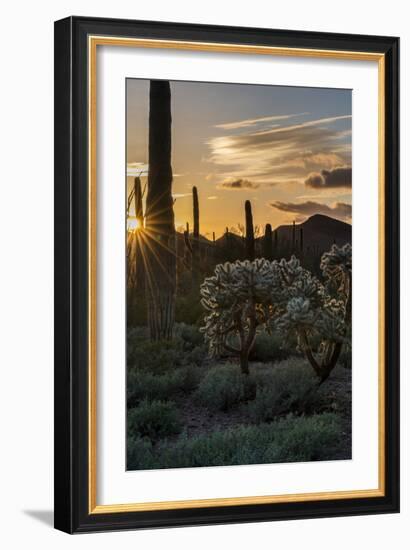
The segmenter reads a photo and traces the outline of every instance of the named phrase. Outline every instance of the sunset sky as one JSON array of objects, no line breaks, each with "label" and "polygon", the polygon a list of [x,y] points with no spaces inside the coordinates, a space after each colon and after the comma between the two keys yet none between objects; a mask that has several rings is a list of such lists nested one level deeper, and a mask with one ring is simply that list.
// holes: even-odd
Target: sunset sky
[{"label": "sunset sky", "polygon": [[[299,222],[316,213],[325,214],[351,223],[351,90],[345,90],[214,83],[180,82],[172,81],[171,85],[173,190],[176,227],[181,228],[187,221],[192,225],[192,186],[197,185],[200,204],[200,229],[202,234],[210,236],[214,230],[218,238],[226,228],[236,227],[238,223],[244,223],[244,203],[248,198],[252,204],[255,226],[271,223],[273,228],[295,220]],[[149,80],[127,79],[127,176],[128,188],[132,185],[134,176],[141,174],[143,186],[146,182],[148,150]]]}]

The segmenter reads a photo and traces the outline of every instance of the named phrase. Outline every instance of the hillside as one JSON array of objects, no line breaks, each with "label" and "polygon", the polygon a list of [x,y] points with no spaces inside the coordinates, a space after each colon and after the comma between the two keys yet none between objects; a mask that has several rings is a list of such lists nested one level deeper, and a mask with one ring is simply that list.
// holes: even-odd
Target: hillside
[{"label": "hillside", "polygon": [[[316,214],[307,219],[306,221],[300,224],[296,224],[296,239],[299,243],[300,235],[300,229],[303,229],[303,238],[305,250],[313,247],[317,247],[321,250],[327,250],[334,243],[340,246],[347,242],[351,243],[352,235],[352,225],[333,218],[320,214]],[[282,225],[277,228],[279,242],[286,242],[291,243],[293,230],[293,225]]]}]

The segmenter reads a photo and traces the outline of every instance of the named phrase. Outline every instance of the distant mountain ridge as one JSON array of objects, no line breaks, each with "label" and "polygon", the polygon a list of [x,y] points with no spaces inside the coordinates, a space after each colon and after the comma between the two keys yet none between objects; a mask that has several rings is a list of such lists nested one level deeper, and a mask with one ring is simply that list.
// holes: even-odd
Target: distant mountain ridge
[{"label": "distant mountain ridge", "polygon": [[[347,242],[351,243],[352,226],[348,223],[342,221],[322,214],[316,214],[299,224],[295,224],[296,234],[296,239],[299,239],[298,232],[300,235],[300,229],[303,229],[303,236],[305,244],[308,245],[308,241],[315,241],[315,244],[320,246],[325,243],[336,244],[341,245]],[[276,228],[273,232],[277,231],[279,241],[292,241],[293,224],[289,225],[282,225]],[[233,241],[241,241],[242,237],[237,234],[232,232],[227,232]],[[224,242],[226,235],[225,234],[216,239],[216,242]],[[201,241],[213,242],[205,237],[201,236]],[[254,240],[258,241],[262,239],[263,235]]]},{"label": "distant mountain ridge", "polygon": [[[288,257],[293,254],[299,257],[303,257],[306,265],[312,264],[312,268],[319,265],[321,255],[330,249],[333,244],[340,246],[352,242],[352,226],[346,222],[321,214],[316,214],[299,224],[282,225],[273,230],[272,243],[273,258]],[[198,239],[202,245],[201,254],[209,254],[219,262],[236,260],[244,258],[244,237],[229,231],[215,240],[215,243],[201,234]],[[255,251],[257,258],[263,254],[264,246],[264,227],[262,227],[262,234],[255,239]],[[186,247],[184,243],[184,237],[183,233],[177,233],[177,256],[186,255]],[[190,233],[189,238],[191,242],[194,234]],[[210,250],[218,250],[215,254]]]},{"label": "distant mountain ridge", "polygon": [[[322,250],[326,250],[330,248],[333,243],[339,246],[352,242],[352,227],[350,224],[328,216],[320,214],[315,214],[300,224],[295,224],[296,234],[296,240],[300,242],[300,230],[303,229],[303,233],[304,249],[307,250],[307,247],[315,246]],[[293,225],[282,225],[277,228],[279,242],[291,242],[293,231]]]}]

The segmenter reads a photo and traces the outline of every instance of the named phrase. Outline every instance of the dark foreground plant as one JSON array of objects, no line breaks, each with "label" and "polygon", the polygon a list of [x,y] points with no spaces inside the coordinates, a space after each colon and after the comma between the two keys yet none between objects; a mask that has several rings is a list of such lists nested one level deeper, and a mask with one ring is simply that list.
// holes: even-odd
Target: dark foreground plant
[{"label": "dark foreground plant", "polygon": [[139,406],[129,410],[127,416],[127,428],[128,436],[135,437],[147,437],[154,440],[175,434],[180,432],[182,427],[178,416],[178,412],[174,404],[170,402],[154,401],[143,401]]},{"label": "dark foreground plant", "polygon": [[255,368],[250,373],[255,383],[256,391],[255,399],[249,402],[245,407],[246,414],[255,422],[265,422],[274,420],[278,416],[293,412],[298,414],[311,412],[319,401],[317,379],[308,365],[301,359],[290,359],[263,370]]},{"label": "dark foreground plant", "polygon": [[236,428],[188,438],[183,433],[176,443],[165,441],[159,442],[154,448],[150,440],[139,437],[128,437],[128,456],[127,463],[128,469],[146,469],[215,466],[327,460],[351,458],[351,449],[345,449],[344,436],[340,419],[335,413],[326,413],[309,417],[297,417],[291,416],[272,423],[255,426],[241,426]]},{"label": "dark foreground plant", "polygon": [[225,411],[244,400],[248,395],[252,384],[248,377],[244,376],[238,366],[234,364],[226,364],[221,366],[217,366],[210,369],[201,381],[194,395],[194,399],[201,404],[211,409]]}]

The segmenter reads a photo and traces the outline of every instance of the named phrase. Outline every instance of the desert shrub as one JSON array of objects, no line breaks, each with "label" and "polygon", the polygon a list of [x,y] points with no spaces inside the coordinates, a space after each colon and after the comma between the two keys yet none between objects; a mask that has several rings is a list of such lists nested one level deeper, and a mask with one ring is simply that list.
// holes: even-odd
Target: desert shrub
[{"label": "desert shrub", "polygon": [[317,379],[311,369],[303,360],[289,359],[275,365],[268,370],[266,368],[262,370],[255,368],[250,372],[256,386],[256,398],[246,405],[246,412],[254,422],[264,422],[273,420],[277,416],[292,412],[311,412],[319,398],[317,394]]},{"label": "desert shrub", "polygon": [[163,341],[153,342],[146,340],[144,341],[135,341],[129,346],[128,353],[128,367],[143,370],[147,370],[154,373],[165,373],[181,363],[182,359],[182,352],[178,347],[176,342],[170,341]]},{"label": "desert shrub", "polygon": [[211,409],[221,410],[225,411],[242,401],[246,398],[249,391],[251,382],[248,377],[242,374],[238,365],[230,364],[216,366],[211,368],[200,382],[199,386],[194,395],[195,400],[201,404]]},{"label": "desert shrub", "polygon": [[195,325],[201,322],[203,318],[203,310],[200,302],[200,298],[198,288],[184,294],[178,294],[175,306],[175,318],[178,323],[187,323],[191,325]]},{"label": "desert shrub", "polygon": [[278,335],[277,333],[269,334],[265,332],[257,334],[253,348],[250,353],[250,360],[252,361],[269,362],[280,361],[295,353],[293,344],[293,349],[285,340],[282,335]]},{"label": "desert shrub", "polygon": [[175,324],[174,337],[181,339],[183,343],[183,347],[185,351],[192,350],[205,344],[203,335],[200,331],[199,327],[195,325],[190,325],[182,322]]},{"label": "desert shrub", "polygon": [[271,447],[269,452],[272,462],[308,461],[323,460],[330,460],[341,457],[345,458],[351,458],[351,448],[343,448],[345,441],[341,419],[338,415],[331,413],[324,413],[307,417],[292,417],[281,420],[277,423],[277,431],[275,444]]},{"label": "desert shrub", "polygon": [[178,412],[174,404],[170,402],[144,400],[138,407],[132,408],[128,410],[127,424],[128,434],[131,436],[147,437],[151,439],[157,439],[181,432],[181,424],[178,416]]},{"label": "desert shrub", "polygon": [[199,365],[203,362],[207,355],[207,351],[202,335],[197,328],[181,324],[176,324],[175,333],[175,337],[170,341],[163,341],[151,342],[148,338],[147,330],[139,327],[128,330],[127,337],[127,362],[128,368],[140,370],[146,370],[155,373],[162,374],[180,366],[186,366],[192,364]]},{"label": "desert shrub", "polygon": [[145,370],[137,370],[133,369],[129,370],[127,377],[127,400],[129,408],[135,406],[141,401],[145,399],[150,400],[167,400],[179,393],[188,393],[192,391],[197,387],[200,377],[200,372],[198,368],[192,365],[184,367],[180,367],[163,374],[154,374]]},{"label": "desert shrub", "polygon": [[127,440],[127,470],[144,469],[150,469],[158,467],[154,458],[152,442],[144,436],[144,438],[137,435],[128,435]]},{"label": "desert shrub", "polygon": [[217,466],[230,465],[329,460],[351,457],[351,450],[344,447],[342,425],[338,416],[332,412],[308,417],[289,416],[272,423],[255,426],[243,426],[188,438],[184,434],[174,443],[164,441],[159,443],[154,453],[150,444],[139,439],[128,439],[128,469],[139,469]]}]

